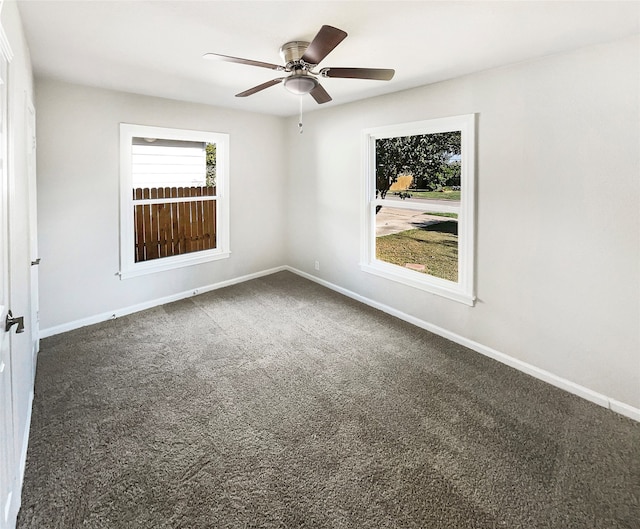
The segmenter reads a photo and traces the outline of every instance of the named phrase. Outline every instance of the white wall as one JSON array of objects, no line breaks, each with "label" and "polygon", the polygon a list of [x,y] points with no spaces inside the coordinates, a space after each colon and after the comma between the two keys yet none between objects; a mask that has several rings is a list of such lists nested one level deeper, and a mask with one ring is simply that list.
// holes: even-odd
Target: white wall
[{"label": "white wall", "polygon": [[[38,201],[41,265],[40,269],[41,327],[44,331],[55,327],[267,269],[284,264],[284,241],[285,219],[283,190],[285,186],[283,134],[284,119],[280,118],[81,86],[50,80],[36,80],[36,97],[38,138]],[[230,245],[232,256],[227,259],[124,280],[115,276],[119,269],[119,122],[230,133],[230,190],[231,194]]]},{"label": "white wall", "polygon": [[[637,37],[477,74],[400,93],[308,113],[305,117],[305,133],[299,136],[293,117],[288,122],[288,148],[297,155],[290,158],[288,193],[288,262],[295,267],[339,286],[635,407],[640,408],[640,104],[640,42]],[[362,160],[361,132],[363,128],[468,113],[478,114],[477,227],[477,305],[470,307],[362,272],[359,267]],[[331,83],[350,81],[326,80],[322,82],[331,94]],[[320,260],[321,272],[313,271],[313,261]]]}]

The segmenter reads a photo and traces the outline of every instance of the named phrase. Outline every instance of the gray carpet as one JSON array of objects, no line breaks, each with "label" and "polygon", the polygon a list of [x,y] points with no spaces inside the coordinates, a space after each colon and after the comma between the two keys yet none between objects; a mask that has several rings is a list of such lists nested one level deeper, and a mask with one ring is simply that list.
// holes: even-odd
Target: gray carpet
[{"label": "gray carpet", "polygon": [[399,529],[404,528],[533,528],[640,529],[640,424],[568,394],[457,345],[360,304],[292,274],[284,272],[43,340],[39,358],[32,426],[18,528],[215,528]]}]

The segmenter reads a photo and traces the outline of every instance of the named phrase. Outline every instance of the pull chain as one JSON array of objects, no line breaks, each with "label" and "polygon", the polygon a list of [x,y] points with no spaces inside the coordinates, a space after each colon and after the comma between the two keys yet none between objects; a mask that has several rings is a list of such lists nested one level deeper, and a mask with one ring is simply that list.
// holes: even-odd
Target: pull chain
[{"label": "pull chain", "polygon": [[303,134],[303,116],[302,105],[303,107],[302,100],[302,96],[300,96],[299,99],[299,121],[298,125],[299,129],[299,134]]}]

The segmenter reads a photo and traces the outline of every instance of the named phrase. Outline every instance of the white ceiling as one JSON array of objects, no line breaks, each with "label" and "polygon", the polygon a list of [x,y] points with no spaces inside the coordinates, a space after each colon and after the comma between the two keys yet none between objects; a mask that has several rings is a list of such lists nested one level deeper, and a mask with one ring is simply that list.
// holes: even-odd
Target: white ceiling
[{"label": "white ceiling", "polygon": [[[436,82],[474,72],[612,40],[640,33],[640,2],[556,1],[465,2],[453,1],[240,1],[132,0],[100,1],[18,0],[20,10],[36,76],[131,92],[284,116],[297,114],[299,99],[278,85],[246,98],[235,98],[234,94],[282,75],[274,70],[202,59],[202,53],[211,52],[280,64],[279,47],[289,40],[311,40],[323,23],[345,30],[349,35],[319,66],[396,68],[393,81],[322,79],[322,84],[333,98],[325,107]],[[318,107],[310,96],[304,96],[305,111]]]}]

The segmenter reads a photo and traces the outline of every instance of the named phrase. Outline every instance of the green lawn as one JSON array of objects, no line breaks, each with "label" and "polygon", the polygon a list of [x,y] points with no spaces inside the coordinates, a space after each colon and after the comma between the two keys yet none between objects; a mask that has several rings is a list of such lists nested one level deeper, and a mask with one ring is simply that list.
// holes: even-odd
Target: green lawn
[{"label": "green lawn", "polygon": [[425,215],[437,216],[451,218],[457,219],[458,218],[458,214],[457,213],[437,212],[426,212]]},{"label": "green lawn", "polygon": [[376,259],[403,267],[409,264],[421,264],[425,266],[424,273],[448,280],[457,282],[458,278],[457,264],[458,260],[458,248],[457,221],[445,221],[420,229],[413,229],[394,234],[377,237],[376,242]]},{"label": "green lawn", "polygon": [[454,200],[459,201],[461,196],[461,191],[446,191],[442,192],[436,191],[419,191],[409,190],[409,192],[412,196],[412,198],[420,198],[440,200]]}]

